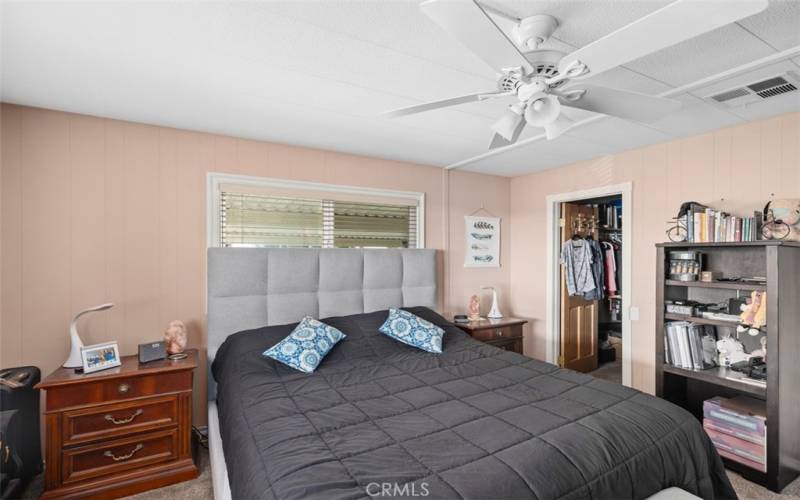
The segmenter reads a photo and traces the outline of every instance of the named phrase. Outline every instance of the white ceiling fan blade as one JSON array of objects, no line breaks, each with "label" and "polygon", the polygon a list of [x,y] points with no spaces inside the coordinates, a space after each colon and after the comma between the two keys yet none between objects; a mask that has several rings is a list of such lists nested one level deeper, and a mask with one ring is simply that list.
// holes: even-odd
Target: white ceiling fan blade
[{"label": "white ceiling fan blade", "polygon": [[526,124],[525,120],[521,120],[517,125],[514,130],[510,140],[506,140],[503,136],[498,133],[495,133],[491,142],[488,149],[493,149],[510,145],[515,143],[518,139]]},{"label": "white ceiling fan blade", "polygon": [[442,100],[434,101],[381,113],[381,116],[393,118],[427,111],[466,103],[478,101],[494,97],[501,97],[507,94],[490,91],[465,95]]},{"label": "white ceiling fan blade", "polygon": [[627,91],[585,84],[577,84],[560,92],[568,96],[581,90],[586,90],[580,98],[572,100],[568,97],[561,97],[560,100],[563,105],[631,120],[647,123],[655,121],[674,111],[680,109],[682,105],[680,101]]},{"label": "white ceiling fan blade", "polygon": [[428,0],[420,5],[421,10],[430,18],[498,72],[508,68],[523,67],[527,75],[534,70],[528,61],[516,46],[487,14],[482,7],[472,0]]},{"label": "white ceiling fan blade", "polygon": [[768,0],[678,0],[662,8],[565,56],[559,63],[559,71],[563,73],[573,61],[579,61],[588,66],[589,72],[581,76],[584,78],[593,76],[631,61],[758,13],[767,8]]}]

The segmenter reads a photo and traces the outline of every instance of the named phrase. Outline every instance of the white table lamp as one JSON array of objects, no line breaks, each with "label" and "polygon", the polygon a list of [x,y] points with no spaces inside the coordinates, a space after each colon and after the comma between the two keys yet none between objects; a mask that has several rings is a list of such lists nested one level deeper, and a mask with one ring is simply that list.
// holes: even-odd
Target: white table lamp
[{"label": "white table lamp", "polygon": [[490,290],[492,291],[492,305],[490,310],[486,317],[489,319],[498,319],[503,318],[503,316],[499,309],[496,289],[491,286],[482,286],[481,289]]},{"label": "white table lamp", "polygon": [[76,329],[77,320],[83,315],[92,312],[101,311],[109,309],[115,305],[112,303],[108,303],[86,309],[80,312],[73,317],[70,323],[70,328],[71,348],[69,356],[62,366],[66,368],[78,368],[83,366],[81,354],[81,347],[83,347],[83,343],[78,334],[77,327]]}]

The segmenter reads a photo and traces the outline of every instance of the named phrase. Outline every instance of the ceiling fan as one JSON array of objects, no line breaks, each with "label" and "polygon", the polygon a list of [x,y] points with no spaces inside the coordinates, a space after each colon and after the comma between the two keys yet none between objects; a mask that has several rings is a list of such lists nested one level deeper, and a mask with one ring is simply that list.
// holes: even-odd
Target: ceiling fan
[{"label": "ceiling fan", "polygon": [[[397,117],[472,102],[501,97],[516,97],[518,101],[509,106],[491,128],[495,133],[489,149],[510,145],[516,142],[526,124],[543,128],[547,139],[555,139],[574,123],[561,113],[562,105],[646,123],[652,122],[680,108],[680,101],[583,83],[586,79],[644,56],[755,14],[766,8],[769,0],[678,0],[569,54],[539,48],[558,28],[558,21],[551,16],[543,14],[519,19],[490,6],[471,0],[427,0],[419,6],[425,14],[483,60],[497,72],[497,89],[407,107],[385,113],[388,117]],[[514,21],[513,34],[517,43],[512,41],[488,13]]]}]

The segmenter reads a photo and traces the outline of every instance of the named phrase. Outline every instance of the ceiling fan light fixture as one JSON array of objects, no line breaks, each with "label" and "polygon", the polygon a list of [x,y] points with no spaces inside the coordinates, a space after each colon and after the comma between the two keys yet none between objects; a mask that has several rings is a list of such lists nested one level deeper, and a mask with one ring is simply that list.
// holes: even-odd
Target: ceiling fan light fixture
[{"label": "ceiling fan light fixture", "polygon": [[568,130],[573,124],[574,126],[574,121],[568,118],[562,114],[553,122],[544,126],[546,136],[547,140],[552,140],[558,137]]},{"label": "ceiling fan light fixture", "polygon": [[507,107],[500,119],[495,122],[491,127],[491,129],[506,140],[511,141],[514,137],[520,124],[522,123],[525,110],[524,103],[517,103]]},{"label": "ceiling fan light fixture", "polygon": [[561,109],[561,105],[557,97],[550,95],[546,95],[535,99],[530,103],[525,112],[525,118],[528,124],[537,127],[543,127],[554,122],[559,116]]}]

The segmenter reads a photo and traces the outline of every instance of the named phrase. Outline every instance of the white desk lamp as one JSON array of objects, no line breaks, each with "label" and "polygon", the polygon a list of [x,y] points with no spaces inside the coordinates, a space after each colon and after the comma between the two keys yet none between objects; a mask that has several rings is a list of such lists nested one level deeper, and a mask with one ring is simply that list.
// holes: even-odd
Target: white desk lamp
[{"label": "white desk lamp", "polygon": [[70,323],[71,350],[68,359],[64,362],[63,367],[68,368],[78,368],[83,366],[81,354],[81,347],[83,347],[83,343],[78,334],[76,326],[78,319],[83,315],[92,312],[101,311],[109,309],[115,304],[111,303],[107,303],[101,305],[86,309],[80,312],[73,317]]},{"label": "white desk lamp", "polygon": [[493,298],[492,299],[492,305],[490,310],[486,317],[489,319],[498,319],[503,318],[503,316],[499,309],[498,304],[497,293],[495,287],[489,286],[482,286],[480,290],[491,290]]}]

